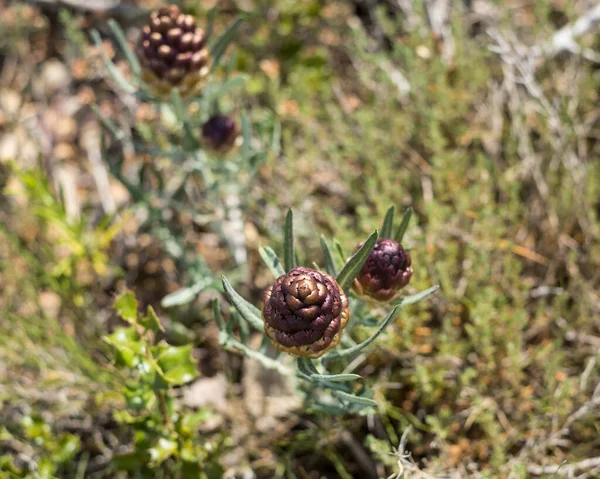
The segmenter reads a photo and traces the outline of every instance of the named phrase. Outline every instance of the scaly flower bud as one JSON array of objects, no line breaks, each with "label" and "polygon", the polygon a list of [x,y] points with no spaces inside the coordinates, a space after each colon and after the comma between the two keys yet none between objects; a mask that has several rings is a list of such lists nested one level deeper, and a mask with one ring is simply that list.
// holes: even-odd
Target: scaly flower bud
[{"label": "scaly flower bud", "polygon": [[206,36],[203,30],[197,27],[194,17],[183,14],[177,6],[171,5],[160,8],[152,13],[148,24],[143,27],[137,46],[136,51],[143,68],[142,73],[142,78],[152,92],[159,96],[167,96],[173,88],[178,88],[180,93],[183,98],[191,96],[197,93],[201,87],[204,78],[208,73],[210,56],[206,44]]},{"label": "scaly flower bud", "polygon": [[272,286],[267,289],[264,294],[265,304],[263,311],[263,318],[265,322],[265,331],[276,349],[298,356],[317,358],[336,347],[340,340],[349,318],[348,298],[334,278],[325,273],[307,267],[296,267],[286,274],[279,277]]},{"label": "scaly flower bud", "polygon": [[202,127],[202,139],[204,146],[208,149],[218,152],[225,152],[231,149],[234,145],[238,135],[238,131],[234,120],[227,116],[218,114],[211,117],[208,120]]},{"label": "scaly flower bud", "polygon": [[[376,243],[360,273],[353,283],[357,294],[368,296],[378,301],[386,302],[391,300],[408,284],[413,273],[410,256],[396,240],[379,238]],[[363,243],[357,245],[357,251]]]}]

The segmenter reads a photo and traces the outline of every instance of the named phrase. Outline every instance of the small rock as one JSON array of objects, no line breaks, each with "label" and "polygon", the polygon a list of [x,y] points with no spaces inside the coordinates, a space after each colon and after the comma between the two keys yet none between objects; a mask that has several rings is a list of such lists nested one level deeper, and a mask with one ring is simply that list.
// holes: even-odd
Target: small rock
[{"label": "small rock", "polygon": [[195,408],[206,407],[210,407],[221,411],[225,410],[227,401],[226,395],[228,383],[226,378],[222,373],[209,378],[202,378],[196,381],[188,387],[184,392],[182,401],[184,405]]},{"label": "small rock", "polygon": [[49,60],[43,64],[40,76],[42,85],[46,94],[51,95],[58,91],[66,88],[69,84],[71,79],[70,74],[66,66],[61,62],[57,60]]}]

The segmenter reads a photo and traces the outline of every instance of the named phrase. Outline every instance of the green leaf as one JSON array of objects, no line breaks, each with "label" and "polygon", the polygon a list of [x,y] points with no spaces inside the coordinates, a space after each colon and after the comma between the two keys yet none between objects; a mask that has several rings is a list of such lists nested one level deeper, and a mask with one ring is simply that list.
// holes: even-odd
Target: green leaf
[{"label": "green leaf", "polygon": [[139,60],[130,47],[127,41],[123,31],[117,22],[112,19],[108,19],[108,25],[115,37],[119,46],[123,52],[131,70],[133,74],[136,78],[140,78],[141,70]]},{"label": "green leaf", "polygon": [[189,117],[185,106],[178,89],[174,88],[171,92],[171,101],[176,118],[183,124],[184,130],[186,134],[187,140],[194,148],[198,148],[200,145],[193,132],[191,126]]},{"label": "green leaf", "polygon": [[213,315],[216,322],[219,328],[222,332],[225,328],[225,324],[221,312],[219,300],[215,298],[211,301],[212,307]]},{"label": "green leaf", "polygon": [[193,433],[197,430],[198,426],[204,422],[214,417],[214,413],[210,410],[206,408],[202,408],[197,411],[193,412],[185,413],[181,419],[180,426],[184,433],[188,434]]},{"label": "green leaf", "polygon": [[318,371],[315,366],[312,360],[308,358],[302,357],[297,357],[297,363],[298,369],[304,374],[309,377],[315,374],[318,374]]},{"label": "green leaf", "polygon": [[293,219],[293,213],[291,209],[289,209],[286,216],[284,231],[284,264],[286,272],[288,272],[296,266],[296,259],[294,249]]},{"label": "green leaf", "polygon": [[114,303],[114,307],[117,313],[122,318],[126,321],[131,324],[135,324],[137,317],[137,309],[138,305],[134,294],[128,291],[118,296]]},{"label": "green leaf", "polygon": [[188,287],[183,287],[164,297],[161,301],[161,305],[163,308],[167,308],[186,305],[194,301],[198,294],[212,285],[213,281],[211,278],[205,278]]},{"label": "green leaf", "polygon": [[327,273],[335,277],[338,274],[337,267],[332,250],[331,249],[325,238],[321,234],[320,241],[321,247],[323,251],[324,256],[325,268]]},{"label": "green leaf", "polygon": [[395,211],[395,206],[391,206],[386,213],[381,231],[381,238],[393,238],[393,226]]},{"label": "green leaf", "polygon": [[138,357],[143,351],[143,345],[141,342],[138,334],[134,327],[129,327],[127,328],[116,328],[114,332],[110,335],[103,337],[103,340],[109,344],[115,349],[116,357],[116,364],[131,367],[135,366],[139,361]]},{"label": "green leaf", "polygon": [[252,148],[251,143],[252,133],[252,129],[247,115],[245,111],[241,111],[241,125],[242,137],[243,139],[241,157],[246,158],[251,155]]},{"label": "green leaf", "polygon": [[114,467],[119,471],[132,471],[138,469],[147,464],[150,458],[149,454],[145,451],[136,451],[136,452],[114,456],[111,461]]},{"label": "green leaf", "polygon": [[343,290],[350,288],[354,280],[361,270],[367,260],[369,255],[374,247],[378,237],[377,231],[374,231],[364,243],[362,247],[352,256],[344,266],[336,278],[338,283]]},{"label": "green leaf", "polygon": [[152,349],[154,354],[159,353],[156,357],[157,363],[161,370],[163,378],[170,384],[175,386],[184,384],[193,380],[197,375],[196,363],[192,356],[193,345],[177,346],[160,345]]},{"label": "green leaf", "polygon": [[52,456],[53,461],[59,463],[63,463],[72,460],[75,455],[79,450],[81,445],[79,437],[71,434],[64,434],[56,444],[57,448],[54,452]]},{"label": "green leaf", "polygon": [[233,337],[228,336],[224,344],[229,348],[235,348],[241,351],[247,357],[258,360],[266,369],[276,370],[281,374],[286,376],[293,375],[293,372],[287,367],[283,365],[281,361],[275,360],[268,357],[263,354],[248,347]]},{"label": "green leaf", "polygon": [[242,17],[238,17],[230,23],[225,31],[212,45],[210,49],[213,60],[211,68],[214,70],[219,64],[222,58],[222,57],[230,43],[232,42],[236,34],[239,27],[243,21]]},{"label": "green leaf", "polygon": [[285,271],[275,252],[272,248],[268,247],[261,247],[259,250],[260,255],[264,263],[268,266],[272,273],[276,278],[285,274]]},{"label": "green leaf", "polygon": [[178,443],[173,440],[165,438],[160,438],[155,446],[149,449],[150,459],[153,464],[157,465],[162,463],[170,457],[177,451]]},{"label": "green leaf", "polygon": [[351,374],[335,374],[331,375],[323,374],[311,374],[310,377],[315,380],[322,380],[334,382],[345,382],[354,381],[363,377],[357,374],[349,373]]},{"label": "green leaf", "polygon": [[122,89],[128,93],[132,94],[136,92],[136,88],[132,84],[128,82],[125,78],[112,62],[108,56],[105,50],[100,36],[97,30],[93,29],[90,33],[93,42],[100,52],[103,62],[108,70],[113,79],[115,80]]},{"label": "green leaf", "polygon": [[336,359],[354,354],[359,352],[373,342],[387,327],[395,318],[401,307],[400,305],[397,305],[382,321],[379,327],[375,333],[370,337],[366,340],[360,343],[353,347],[342,350],[334,350],[329,353],[326,359]]},{"label": "green leaf", "polygon": [[222,276],[222,282],[225,293],[229,300],[244,319],[253,327],[257,330],[262,332],[264,329],[261,312],[254,306],[241,297],[234,289],[225,276]]},{"label": "green leaf", "polygon": [[358,396],[338,390],[332,390],[333,394],[339,398],[345,401],[363,406],[377,406],[377,403],[372,399]]},{"label": "green leaf", "polygon": [[434,286],[413,295],[403,297],[398,300],[397,304],[402,305],[414,304],[431,295],[439,289],[439,285],[434,285]]},{"label": "green leaf", "polygon": [[413,210],[410,206],[405,212],[402,220],[400,226],[399,226],[395,236],[395,240],[399,243],[402,243],[403,238],[406,231],[409,225],[412,216]]},{"label": "green leaf", "polygon": [[155,333],[160,330],[160,331],[164,331],[164,327],[161,325],[160,320],[156,314],[152,306],[148,306],[146,315],[140,319],[140,324],[145,328]]}]

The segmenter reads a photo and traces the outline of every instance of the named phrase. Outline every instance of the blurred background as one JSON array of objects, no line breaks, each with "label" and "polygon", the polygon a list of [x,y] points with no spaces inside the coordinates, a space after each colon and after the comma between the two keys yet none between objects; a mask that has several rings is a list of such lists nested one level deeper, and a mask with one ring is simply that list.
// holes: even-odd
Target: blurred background
[{"label": "blurred background", "polygon": [[[175,178],[181,168],[172,159],[106,138],[98,110],[137,144],[153,137],[165,148],[177,142],[164,113],[124,90],[107,71],[102,50],[126,77],[128,67],[106,23],[115,19],[133,45],[149,14],[161,2],[113,0],[0,1],[0,477],[131,477],[111,466],[114,456],[129,451],[134,433],[112,416],[123,405],[115,391],[123,380],[100,338],[121,323],[112,306],[117,292],[133,290],[142,308],[152,305],[164,323],[168,342],[193,345],[200,377],[180,394],[185,406],[209,411],[197,434],[219,438],[221,472],[202,477],[289,478],[482,477],[600,477],[600,111],[597,104],[600,85],[600,9],[593,1],[405,0],[189,0],[178,4],[218,34],[239,14],[244,19],[228,52],[227,70],[245,80],[222,107],[238,119],[243,112],[251,119],[262,156],[254,174],[235,176],[245,189],[244,210],[233,230],[233,247],[211,226],[203,196],[194,213],[175,211],[163,217],[162,229],[153,228],[139,198],[110,172],[118,156],[125,177],[137,178],[149,188]],[[182,267],[169,239],[174,230],[216,276],[231,270],[244,295],[258,305],[273,276],[260,261],[258,246],[268,244],[281,252],[281,229],[287,208],[294,208],[298,249],[308,258],[319,257],[319,236],[336,237],[348,252],[378,226],[391,203],[401,210],[414,207],[413,224],[403,242],[410,248],[414,270],[410,293],[440,284],[438,294],[406,310],[364,359],[359,371],[373,386],[378,410],[365,416],[330,417],[303,410],[287,379],[222,348],[209,308],[210,294],[193,295],[186,304],[166,308],[162,298],[190,284],[189,271]],[[393,453],[407,427],[412,426],[403,448],[413,454],[409,466]],[[148,477],[196,477],[157,471]],[[156,177],[142,176],[143,164],[160,172]],[[101,44],[92,42],[92,29],[98,30]]]}]

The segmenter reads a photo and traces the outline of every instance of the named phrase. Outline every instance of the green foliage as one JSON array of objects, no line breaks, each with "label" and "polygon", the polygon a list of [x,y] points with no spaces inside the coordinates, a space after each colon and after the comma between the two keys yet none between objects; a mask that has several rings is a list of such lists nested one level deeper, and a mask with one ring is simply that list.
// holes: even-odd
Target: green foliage
[{"label": "green foliage", "polygon": [[[344,373],[319,372],[318,365],[329,366],[333,362],[339,363],[340,359],[355,356],[376,340],[396,318],[404,298],[407,304],[415,303],[435,292],[439,288],[435,286],[421,293],[400,299],[398,304],[381,321],[376,331],[365,341],[344,349],[335,349],[319,360],[312,360],[301,357],[297,360],[297,377],[308,383],[302,391],[306,398],[305,405],[307,410],[320,412],[324,414],[366,414],[372,412],[377,404],[372,398],[372,393],[363,386],[357,387],[352,383],[362,377],[353,373],[351,365],[346,361],[342,368]],[[241,350],[247,356],[258,360],[268,369],[274,369],[285,375],[289,374],[289,368],[275,361],[262,352],[251,349],[246,343],[247,337],[240,336],[240,341],[231,333],[235,326],[242,326],[236,322],[241,318],[255,329],[262,332],[263,324],[261,312],[237,293],[228,280],[223,276],[223,287],[225,294],[239,315],[231,314],[227,325],[223,320],[218,302],[213,303],[214,318],[220,330],[220,343],[229,349]],[[379,236],[375,231],[359,250],[347,260],[337,277],[338,284],[350,295],[352,282],[365,263]],[[296,265],[294,252],[293,215],[290,209],[286,216],[284,228],[284,250],[286,269],[288,271]],[[345,334],[351,334],[354,325],[364,323],[371,313],[361,299],[357,298],[353,303],[351,323]],[[277,277],[286,273],[275,266],[282,268],[274,250],[262,248],[261,258]],[[326,241],[320,237],[326,264],[333,270],[333,256]],[[393,217],[388,214],[385,221],[385,229],[393,232]],[[335,364],[335,369],[340,369],[341,364]],[[388,211],[394,211],[392,206]]]},{"label": "green foliage", "polygon": [[115,456],[112,462],[116,471],[129,471],[136,474],[149,474],[158,469],[174,474],[192,474],[198,477],[220,477],[222,470],[218,464],[218,452],[221,441],[212,442],[198,435],[198,427],[213,415],[208,409],[189,411],[182,408],[173,397],[174,388],[184,385],[197,377],[197,364],[193,358],[191,345],[173,346],[163,341],[157,341],[157,333],[163,330],[160,321],[150,306],[145,315],[138,314],[136,297],[130,292],[125,292],[115,300],[115,310],[130,326],[118,328],[104,339],[112,348],[115,354],[115,366],[122,370],[126,382],[119,392],[126,408],[114,413],[118,422],[130,428],[134,433],[133,451]]}]

